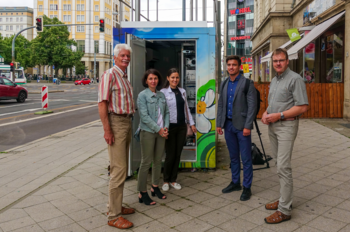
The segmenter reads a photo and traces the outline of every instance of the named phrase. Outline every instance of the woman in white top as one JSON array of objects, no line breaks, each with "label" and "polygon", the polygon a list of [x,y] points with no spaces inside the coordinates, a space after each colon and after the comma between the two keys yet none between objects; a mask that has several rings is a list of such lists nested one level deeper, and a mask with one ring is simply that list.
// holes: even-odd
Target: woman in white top
[{"label": "woman in white top", "polygon": [[[180,78],[179,75],[179,71],[175,68],[171,68],[167,74],[167,79],[163,89],[160,90],[165,96],[167,104],[169,108],[170,118],[169,133],[168,138],[165,145],[166,151],[166,156],[164,166],[163,176],[164,183],[162,188],[164,192],[169,190],[169,185],[177,190],[181,190],[181,185],[176,182],[177,178],[179,164],[181,155],[186,138],[187,130],[187,123],[190,124],[192,130],[195,134],[197,131],[192,116],[188,107],[187,100],[186,91],[182,88],[179,87]],[[188,117],[189,121],[186,121]]]}]

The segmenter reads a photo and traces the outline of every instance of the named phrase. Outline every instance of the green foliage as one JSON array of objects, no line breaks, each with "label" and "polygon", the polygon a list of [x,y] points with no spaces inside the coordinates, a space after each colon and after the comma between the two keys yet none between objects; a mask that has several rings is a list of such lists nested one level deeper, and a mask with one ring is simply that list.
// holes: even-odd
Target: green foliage
[{"label": "green foliage", "polygon": [[85,74],[85,69],[87,69],[87,68],[80,60],[76,62],[75,65],[75,71],[76,75],[83,74]]}]

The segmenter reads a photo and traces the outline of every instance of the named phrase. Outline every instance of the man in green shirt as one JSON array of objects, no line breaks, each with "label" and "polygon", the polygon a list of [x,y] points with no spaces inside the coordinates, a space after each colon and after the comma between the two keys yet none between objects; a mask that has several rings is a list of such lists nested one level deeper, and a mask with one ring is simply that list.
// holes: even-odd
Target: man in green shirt
[{"label": "man in green shirt", "polygon": [[268,126],[269,136],[271,144],[272,155],[276,162],[278,176],[280,183],[280,199],[274,203],[266,204],[265,208],[269,210],[277,210],[275,213],[265,219],[265,223],[274,224],[289,220],[291,219],[291,215],[293,196],[293,183],[291,161],[292,152],[295,139],[297,135],[299,123],[298,117],[308,109],[308,100],[305,83],[300,75],[290,70],[288,66],[289,62],[287,50],[279,48],[273,52],[272,56],[273,66],[277,74],[272,80],[270,86],[268,100],[269,105],[262,117],[262,122]]}]

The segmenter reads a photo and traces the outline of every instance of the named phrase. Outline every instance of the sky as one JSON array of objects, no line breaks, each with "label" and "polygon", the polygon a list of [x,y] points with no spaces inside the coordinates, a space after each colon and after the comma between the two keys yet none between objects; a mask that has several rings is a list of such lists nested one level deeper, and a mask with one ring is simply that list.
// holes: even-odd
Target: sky
[{"label": "sky", "polygon": [[[182,0],[158,0],[158,21],[182,21]],[[11,0],[13,1],[5,0],[0,0],[0,6],[27,6],[33,8],[34,6],[34,0]],[[156,0],[149,0],[149,13],[151,22],[156,20]],[[213,21],[213,0],[207,0],[207,21]],[[141,0],[141,14],[147,16],[147,0]],[[202,19],[202,0],[198,0],[198,20],[201,21]],[[189,17],[190,0],[186,0],[186,18],[188,21]],[[222,14],[221,18],[223,21],[224,11],[224,2],[225,1],[221,0],[221,10]],[[193,0],[194,8],[195,6],[196,0]],[[194,15],[194,20],[195,18],[195,12]]]}]

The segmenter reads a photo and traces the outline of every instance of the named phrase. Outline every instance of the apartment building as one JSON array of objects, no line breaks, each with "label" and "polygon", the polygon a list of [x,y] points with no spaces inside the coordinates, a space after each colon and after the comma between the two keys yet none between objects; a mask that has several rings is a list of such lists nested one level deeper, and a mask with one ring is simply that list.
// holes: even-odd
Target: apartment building
[{"label": "apartment building", "polygon": [[[77,49],[85,53],[84,54],[82,61],[88,69],[86,74],[93,78],[94,62],[94,53],[96,50],[96,76],[101,76],[104,71],[110,67],[111,57],[113,53],[113,28],[116,24],[115,20],[117,19],[113,13],[119,10],[119,1],[115,0],[34,0],[34,18],[38,16],[45,15],[51,18],[55,17],[66,24],[82,24],[68,27],[70,34],[70,38],[73,38],[77,43]],[[99,19],[105,19],[105,32],[101,33],[99,30]],[[124,20],[129,20],[129,15],[124,8]],[[83,25],[86,24],[90,24],[94,23],[97,25]],[[34,31],[34,38],[36,35],[36,31]]]},{"label": "apartment building", "polygon": [[[17,33],[21,30],[25,28],[33,26],[33,9],[28,7],[0,7],[0,32],[3,37],[9,37]],[[23,32],[22,35],[29,40],[33,40],[33,29],[30,29]]]},{"label": "apartment building", "polygon": [[251,71],[252,66],[251,51],[252,47],[252,43],[250,39],[253,33],[254,15],[254,0],[225,0],[225,21],[224,40],[225,46],[224,53],[224,57],[231,55],[236,55],[240,56],[243,64],[249,64],[250,69]]},{"label": "apartment building", "polygon": [[[309,102],[314,105],[309,110],[317,116],[314,117],[342,117],[350,120],[350,72],[349,59],[350,37],[350,0],[256,0],[254,3],[255,12],[254,25],[254,33],[251,37],[253,44],[252,52],[253,60],[253,78],[256,82],[259,78],[263,82],[270,82],[275,75],[271,57],[271,53],[277,48],[281,47],[288,50],[289,58],[289,67],[300,75],[308,85]],[[302,38],[296,41],[291,42],[286,30],[297,28]],[[312,86],[317,86],[318,89],[314,91]],[[317,107],[322,106],[322,109]]]}]

